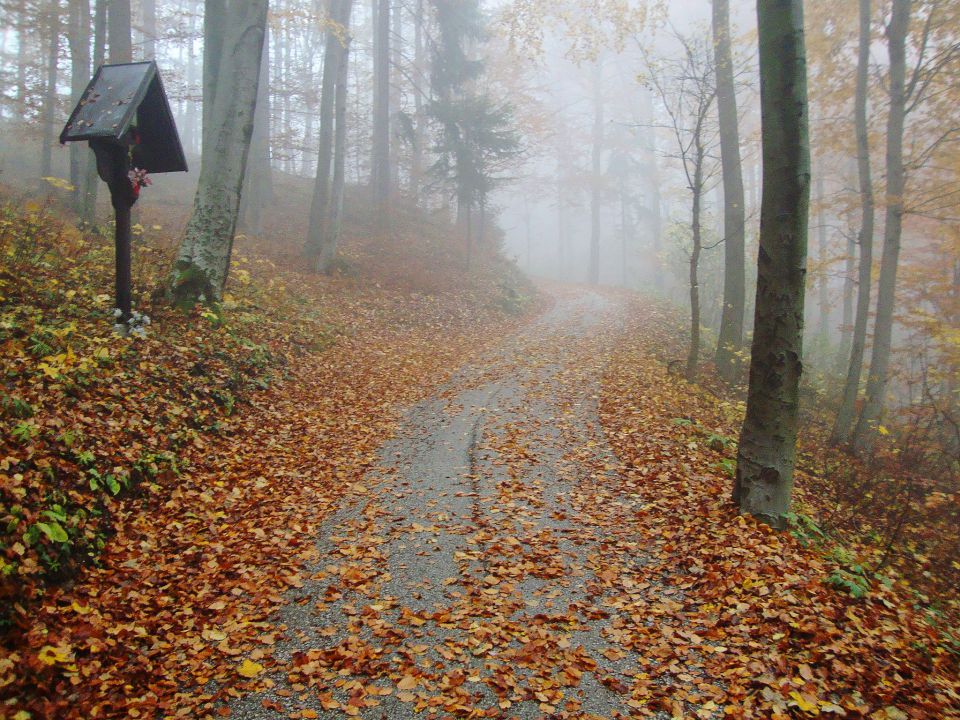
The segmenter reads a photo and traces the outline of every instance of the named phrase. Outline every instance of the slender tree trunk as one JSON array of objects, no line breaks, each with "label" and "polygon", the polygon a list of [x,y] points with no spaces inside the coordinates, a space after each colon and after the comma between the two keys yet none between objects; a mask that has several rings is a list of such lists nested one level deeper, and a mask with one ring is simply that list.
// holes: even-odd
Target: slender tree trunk
[{"label": "slender tree trunk", "polygon": [[729,17],[729,0],[713,0],[713,27],[722,169],[724,205],[724,270],[722,314],[715,357],[718,372],[725,381],[732,383],[739,379],[739,354],[742,349],[745,299],[745,219],[744,192],[740,151],[738,116],[730,38]]},{"label": "slender tree trunk", "polygon": [[[339,239],[345,179],[346,116],[348,59],[350,36],[349,32],[352,0],[340,0],[336,21],[342,29],[339,37],[327,38],[335,47],[335,54],[330,59],[335,73],[330,91],[333,112],[330,118],[334,132],[329,158],[325,159],[321,157],[328,184],[324,191],[319,222],[319,243],[317,261],[317,271],[325,272],[329,270],[335,258]],[[316,184],[320,184],[319,166]],[[332,164],[332,182],[329,176]],[[314,202],[320,202],[315,193]],[[326,65],[324,83],[326,84]]]},{"label": "slender tree trunk", "polygon": [[827,266],[827,237],[826,216],[824,210],[825,201],[823,172],[818,172],[815,185],[817,200],[817,258],[819,269],[817,280],[818,298],[818,349],[819,353],[825,353],[829,337],[829,294]]},{"label": "slender tree trunk", "polygon": [[41,162],[41,177],[52,176],[52,151],[55,134],[55,125],[57,121],[57,85],[60,25],[59,8],[59,0],[51,4],[48,17],[48,46],[44,107],[44,121]]},{"label": "slender tree trunk", "polygon": [[733,498],[742,511],[778,528],[784,528],[793,482],[802,354],[804,294],[810,182],[806,61],[804,44],[802,0],[761,0],[758,4],[758,26],[761,92],[763,182],[756,304],[746,414],[740,437]]},{"label": "slender tree trunk", "polygon": [[594,110],[594,117],[592,139],[591,213],[591,229],[589,271],[588,280],[591,285],[598,285],[600,276],[601,196],[601,178],[604,125],[604,111],[602,91],[602,66],[599,59],[594,62],[593,72]]},{"label": "slender tree trunk", "polygon": [[[336,87],[335,110],[335,150],[330,218],[327,239],[322,250],[325,267],[329,267],[337,252],[341,235],[345,188],[345,178],[347,143],[347,112],[348,76],[350,49],[350,39],[348,35],[340,63]],[[349,28],[350,16],[348,7],[345,25]],[[352,0],[348,0],[348,4],[352,4]]]},{"label": "slender tree trunk", "polygon": [[390,105],[389,101],[390,81],[390,0],[377,0],[375,48],[375,76],[372,163],[372,180],[378,227],[381,232],[386,232],[389,227],[389,210],[391,189],[390,162]]},{"label": "slender tree trunk", "polygon": [[223,54],[219,65],[230,67],[231,72],[222,74],[210,116],[209,141],[203,148],[200,173],[193,214],[187,226],[174,269],[171,290],[175,301],[220,300],[227,277],[239,207],[240,197],[253,126],[267,13],[267,0],[235,0],[224,24]]},{"label": "slender tree trunk", "polygon": [[855,284],[854,280],[856,253],[856,243],[851,234],[847,239],[843,289],[841,334],[838,353],[836,375],[842,374],[852,349],[854,292]]},{"label": "slender tree trunk", "polygon": [[[328,219],[333,148],[335,97],[335,86],[344,47],[339,38],[337,28],[329,26],[326,33],[320,104],[319,109],[320,118],[319,149],[314,188],[310,209],[308,226],[304,252],[318,262]],[[348,0],[331,0],[329,7],[330,20],[341,28],[345,5]],[[326,270],[317,263],[317,271]]]},{"label": "slender tree trunk", "polygon": [[108,0],[108,43],[110,64],[132,62],[131,17],[130,0]]},{"label": "slender tree trunk", "polygon": [[141,0],[141,6],[143,17],[143,59],[148,60],[154,60],[156,56],[157,23],[156,6],[156,0]]},{"label": "slender tree trunk", "polygon": [[261,62],[253,129],[241,206],[241,223],[253,233],[259,235],[262,231],[262,211],[272,197],[272,176],[270,160],[270,109],[269,30],[265,34]]},{"label": "slender tree trunk", "polygon": [[413,74],[416,80],[416,85],[413,89],[414,101],[414,132],[411,163],[411,195],[415,204],[420,205],[420,196],[423,179],[423,151],[425,120],[425,114],[423,104],[423,93],[419,86],[425,74],[423,30],[424,16],[424,0],[416,0],[416,10],[414,20],[414,67]]},{"label": "slender tree trunk", "polygon": [[864,405],[854,431],[853,444],[858,452],[867,452],[872,448],[877,427],[883,410],[891,350],[897,273],[902,230],[903,200],[905,181],[903,161],[903,134],[906,111],[905,75],[906,71],[906,39],[909,29],[912,0],[893,0],[891,19],[887,31],[890,58],[889,69],[889,109],[887,131],[886,164],[886,205],[883,252],[881,262],[873,346]]},{"label": "slender tree trunk", "polygon": [[[83,199],[82,222],[87,225],[92,225],[95,219],[99,180],[95,158],[92,152],[88,152],[83,185],[85,193]],[[107,27],[107,0],[95,0],[94,25],[94,50],[93,63],[94,67],[98,67],[104,62]]]},{"label": "slender tree trunk", "polygon": [[[80,100],[90,78],[90,0],[69,0],[69,32],[68,39],[71,57],[71,105],[75,106]],[[81,143],[70,143],[70,183],[74,187],[73,196],[74,209],[78,212],[82,212],[84,199],[86,192],[84,185],[86,179],[84,163],[92,153]]]},{"label": "slender tree trunk", "polygon": [[703,174],[704,152],[699,143],[699,126],[697,132],[695,165],[692,192],[692,250],[689,262],[689,293],[691,308],[691,323],[690,340],[685,373],[687,380],[694,381],[697,375],[699,356],[701,315],[698,274],[698,268],[702,247],[701,224],[701,207],[703,188]]}]

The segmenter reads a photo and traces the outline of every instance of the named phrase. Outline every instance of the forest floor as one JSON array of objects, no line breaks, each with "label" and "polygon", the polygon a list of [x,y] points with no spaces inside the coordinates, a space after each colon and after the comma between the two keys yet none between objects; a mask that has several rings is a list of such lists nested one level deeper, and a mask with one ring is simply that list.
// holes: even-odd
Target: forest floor
[{"label": "forest floor", "polygon": [[[2,478],[8,528],[28,527],[32,542],[1,539],[12,630],[0,653],[0,716],[16,720],[165,717],[262,719],[335,717],[784,718],[827,716],[889,720],[960,717],[957,656],[899,584],[876,584],[856,599],[831,580],[844,566],[801,527],[780,534],[737,514],[729,499],[731,435],[742,409],[669,371],[683,347],[673,310],[633,294],[562,286],[542,288],[542,301],[503,312],[518,296],[500,266],[466,277],[449,269],[403,280],[396,261],[377,249],[381,272],[351,249],[360,276],[323,279],[286,271],[241,246],[227,312],[184,317],[157,306],[154,330],[143,340],[97,339],[106,311],[89,284],[110,258],[45,219],[0,216],[0,238],[11,250],[1,337],[10,413],[26,405],[16,437],[4,436]],[[54,524],[78,543],[96,511],[111,521],[102,552],[66,582],[42,587],[38,567],[51,560]],[[126,491],[86,485],[149,449],[158,469],[141,469]],[[169,264],[143,247],[138,258],[139,276]],[[277,375],[254,389],[264,366],[236,363],[254,354]],[[35,231],[56,237],[36,257]],[[169,450],[177,464],[159,462]]]}]

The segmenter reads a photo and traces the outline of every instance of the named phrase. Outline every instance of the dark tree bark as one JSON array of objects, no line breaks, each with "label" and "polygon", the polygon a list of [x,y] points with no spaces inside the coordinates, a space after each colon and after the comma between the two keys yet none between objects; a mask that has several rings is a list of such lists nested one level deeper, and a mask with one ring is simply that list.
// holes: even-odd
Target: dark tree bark
[{"label": "dark tree bark", "polygon": [[807,90],[802,0],[758,0],[758,17],[763,159],[763,183],[756,302],[746,414],[740,437],[733,498],[743,513],[749,513],[774,527],[783,528],[789,507],[794,473],[800,375],[802,371],[802,349],[810,179]]},{"label": "dark tree bark", "polygon": [[889,106],[886,143],[886,206],[883,249],[881,262],[872,354],[864,405],[854,430],[853,444],[856,450],[862,452],[869,451],[873,444],[883,408],[890,360],[897,273],[901,239],[905,178],[903,158],[903,135],[906,112],[907,91],[905,86],[906,66],[906,40],[909,29],[912,1],[908,0],[893,0],[891,19],[887,29],[890,61],[888,86]]},{"label": "dark tree bark", "polygon": [[[345,175],[347,144],[347,112],[350,39],[348,35],[339,66],[336,88],[335,109],[335,137],[334,162],[330,217],[328,233],[322,252],[332,260],[336,255],[341,235],[345,188]],[[349,27],[350,15],[348,10],[344,24]],[[331,261],[327,261],[328,268]]]},{"label": "dark tree bark", "polygon": [[713,26],[724,203],[724,271],[722,315],[715,357],[718,372],[725,381],[732,383],[739,379],[739,354],[742,349],[745,299],[745,219],[744,196],[737,108],[729,25],[729,0],[713,0]]},{"label": "dark tree bark", "polygon": [[698,272],[699,263],[702,247],[701,207],[703,191],[703,168],[705,157],[705,151],[700,139],[702,118],[698,118],[695,141],[693,181],[691,185],[692,199],[692,217],[691,221],[692,249],[689,261],[689,293],[691,308],[691,334],[685,372],[686,379],[693,382],[697,375],[699,358],[701,315]]}]

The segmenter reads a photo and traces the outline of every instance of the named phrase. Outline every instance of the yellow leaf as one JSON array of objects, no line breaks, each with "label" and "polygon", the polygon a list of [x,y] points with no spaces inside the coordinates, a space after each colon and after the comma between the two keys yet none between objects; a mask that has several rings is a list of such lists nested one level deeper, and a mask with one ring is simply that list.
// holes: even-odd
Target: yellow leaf
[{"label": "yellow leaf", "polygon": [[815,715],[820,715],[820,709],[816,702],[811,702],[797,691],[791,691],[790,696],[793,701],[793,705],[805,712]]},{"label": "yellow leaf", "polygon": [[79,614],[88,614],[92,609],[88,606],[81,606],[75,599],[71,606],[73,610]]},{"label": "yellow leaf", "polygon": [[38,659],[45,664],[51,666],[57,663],[67,663],[72,659],[70,651],[56,646],[47,645],[42,648],[38,654]]},{"label": "yellow leaf", "polygon": [[227,635],[222,630],[215,628],[204,629],[201,636],[205,639],[218,642],[226,639]]},{"label": "yellow leaf", "polygon": [[238,674],[246,678],[253,678],[260,674],[264,669],[262,665],[246,658],[237,670]]},{"label": "yellow leaf", "polygon": [[881,425],[879,425],[878,427],[878,431],[881,435],[885,435],[883,436],[889,435],[889,431],[885,426]]},{"label": "yellow leaf", "polygon": [[12,720],[28,720],[32,717],[30,713],[22,709],[13,716]]}]

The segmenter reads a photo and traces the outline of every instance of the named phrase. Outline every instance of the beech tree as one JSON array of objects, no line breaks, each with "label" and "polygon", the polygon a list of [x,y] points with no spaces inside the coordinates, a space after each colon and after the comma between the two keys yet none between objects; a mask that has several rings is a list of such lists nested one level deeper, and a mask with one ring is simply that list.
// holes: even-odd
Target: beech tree
[{"label": "beech tree", "polygon": [[739,124],[730,36],[729,0],[712,0],[712,23],[723,185],[724,207],[724,271],[722,315],[715,356],[718,373],[728,382],[737,381],[739,366],[738,357],[742,348],[745,305],[745,218],[744,194],[740,150]]},{"label": "beech tree", "polygon": [[810,178],[806,60],[802,0],[759,0],[757,8],[761,95],[763,179],[756,301],[746,414],[739,440],[733,498],[741,510],[773,526],[784,528],[793,484],[800,381],[803,354],[802,350]]},{"label": "beech tree", "polygon": [[205,138],[199,180],[192,214],[179,249],[171,282],[172,295],[177,303],[219,300],[227,277],[237,221],[241,191],[252,132],[267,14],[267,0],[231,0],[223,17],[211,17],[204,20],[207,27],[223,27],[223,43],[218,65],[231,70],[220,75],[216,83],[205,83],[205,103],[210,103],[209,126],[204,129]]}]

